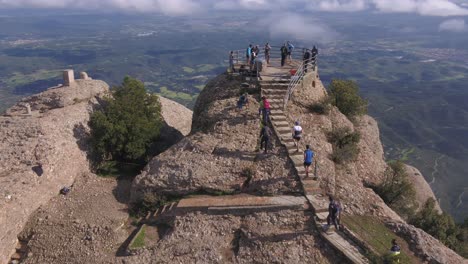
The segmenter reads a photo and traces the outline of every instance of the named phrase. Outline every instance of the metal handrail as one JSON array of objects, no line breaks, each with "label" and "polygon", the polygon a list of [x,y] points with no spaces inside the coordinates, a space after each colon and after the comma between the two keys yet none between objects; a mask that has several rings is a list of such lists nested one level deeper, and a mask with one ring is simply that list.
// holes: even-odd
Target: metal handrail
[{"label": "metal handrail", "polygon": [[[301,83],[306,75],[310,73],[315,73],[317,60],[317,55],[316,57],[315,55],[314,60],[310,59],[306,62],[302,62],[300,66],[296,71],[296,72],[292,77],[291,75],[291,80],[288,86],[288,90],[286,94],[285,95],[283,102],[283,109],[285,110],[290,99],[297,86]],[[305,70],[305,66],[307,63],[307,67],[308,71],[306,73]]]},{"label": "metal handrail", "polygon": [[[316,74],[317,56],[311,58],[306,62],[302,62],[296,71],[296,72],[291,78],[288,88],[287,92],[283,100],[283,106],[284,110],[285,110],[289,101],[297,86],[302,83],[303,79],[307,74],[312,73]],[[240,49],[236,50],[233,50],[234,64],[240,64],[246,60],[246,49]],[[271,46],[270,53],[269,51],[270,58],[274,57],[281,56],[280,50],[282,46]],[[306,48],[299,47],[295,47],[292,52],[292,56],[296,56],[300,55],[301,60],[305,54]],[[260,49],[259,54],[257,54],[257,59],[265,59],[265,49],[263,45]],[[305,73],[305,67],[306,63],[309,71]],[[259,78],[259,73],[257,70],[257,78]]]}]

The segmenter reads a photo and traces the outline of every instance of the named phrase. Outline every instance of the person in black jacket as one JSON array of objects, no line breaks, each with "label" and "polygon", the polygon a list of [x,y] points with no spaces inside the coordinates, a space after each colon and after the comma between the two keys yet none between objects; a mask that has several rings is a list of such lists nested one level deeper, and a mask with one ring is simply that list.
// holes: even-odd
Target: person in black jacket
[{"label": "person in black jacket", "polygon": [[264,144],[264,153],[267,153],[267,150],[270,139],[272,135],[272,131],[271,130],[266,122],[263,122],[263,126],[261,130],[260,137],[261,138],[260,145],[260,149],[262,149]]},{"label": "person in black jacket", "polygon": [[303,57],[304,69],[304,73],[307,73],[308,64],[309,64],[311,56],[310,50],[308,49],[306,49],[306,50]]},{"label": "person in black jacket", "polygon": [[283,44],[283,45],[280,50],[281,52],[281,66],[283,67],[285,63],[286,58],[288,54],[288,49],[286,45],[287,44]]}]

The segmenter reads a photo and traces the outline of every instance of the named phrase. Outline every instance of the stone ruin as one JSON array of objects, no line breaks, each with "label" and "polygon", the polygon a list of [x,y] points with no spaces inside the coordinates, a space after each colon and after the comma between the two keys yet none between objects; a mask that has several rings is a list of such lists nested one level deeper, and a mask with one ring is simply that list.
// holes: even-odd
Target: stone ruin
[{"label": "stone ruin", "polygon": [[[74,70],[70,69],[68,69],[63,71],[63,82],[64,82],[63,86],[70,86],[74,84],[75,82],[74,74]],[[80,72],[80,79],[83,80],[92,80],[92,78],[90,78],[86,72]]]},{"label": "stone ruin", "polygon": [[70,69],[68,69],[63,71],[63,76],[64,86],[70,86],[75,82],[74,75],[74,71]]},{"label": "stone ruin", "polygon": [[80,79],[85,80],[92,80],[92,78],[88,76],[89,75],[85,72],[80,72]]}]

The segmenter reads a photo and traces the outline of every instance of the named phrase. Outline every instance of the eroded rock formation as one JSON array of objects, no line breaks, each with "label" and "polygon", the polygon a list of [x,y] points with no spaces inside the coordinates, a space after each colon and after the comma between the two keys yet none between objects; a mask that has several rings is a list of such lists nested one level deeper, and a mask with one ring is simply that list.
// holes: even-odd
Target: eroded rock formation
[{"label": "eroded rock formation", "polygon": [[[88,132],[87,124],[90,112],[98,103],[98,98],[108,92],[108,85],[101,81],[77,80],[69,86],[52,88],[42,93],[26,98],[8,110],[6,115],[0,117],[0,148],[1,152],[0,161],[0,230],[0,263],[6,263],[16,245],[18,234],[22,229],[30,214],[57,194],[63,186],[70,186],[77,175],[89,171],[85,140]],[[29,115],[25,109],[26,104],[30,106],[31,111]]]}]

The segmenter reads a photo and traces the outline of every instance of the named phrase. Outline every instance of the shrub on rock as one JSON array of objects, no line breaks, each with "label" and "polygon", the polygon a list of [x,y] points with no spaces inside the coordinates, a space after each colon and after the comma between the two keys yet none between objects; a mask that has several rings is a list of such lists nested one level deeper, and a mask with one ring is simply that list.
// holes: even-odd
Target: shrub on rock
[{"label": "shrub on rock", "polygon": [[359,88],[356,82],[349,80],[332,80],[332,81],[329,87],[330,93],[330,97],[331,103],[335,106],[345,115],[349,117],[366,114],[367,112],[367,101],[360,97],[359,92]]},{"label": "shrub on rock", "polygon": [[121,85],[113,88],[112,97],[108,99],[103,109],[92,114],[89,124],[91,129],[91,145],[95,160],[98,165],[104,161],[111,160],[130,162],[140,162],[146,160],[152,142],[158,138],[163,122],[161,114],[161,106],[157,95],[147,93],[143,83],[135,79],[126,76]]}]

